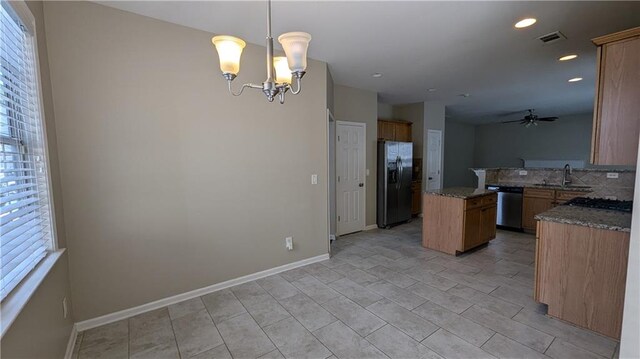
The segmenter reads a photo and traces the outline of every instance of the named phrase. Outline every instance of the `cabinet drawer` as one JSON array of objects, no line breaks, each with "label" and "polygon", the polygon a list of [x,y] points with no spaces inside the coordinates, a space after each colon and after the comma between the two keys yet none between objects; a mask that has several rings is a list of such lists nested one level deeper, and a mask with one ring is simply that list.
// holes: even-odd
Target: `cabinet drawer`
[{"label": "cabinet drawer", "polygon": [[567,201],[576,197],[580,197],[584,196],[590,192],[575,191],[571,191],[559,190],[557,191],[556,192],[556,199],[559,201]]},{"label": "cabinet drawer", "polygon": [[483,206],[487,205],[494,204],[497,202],[497,195],[489,195],[481,197],[482,201],[481,202]]},{"label": "cabinet drawer", "polygon": [[477,198],[473,198],[465,200],[465,209],[469,209],[476,208],[482,206],[482,202],[483,198],[481,197],[475,197]]},{"label": "cabinet drawer", "polygon": [[551,189],[528,188],[525,188],[524,191],[524,195],[525,197],[546,198],[552,199],[554,198],[555,190]]}]

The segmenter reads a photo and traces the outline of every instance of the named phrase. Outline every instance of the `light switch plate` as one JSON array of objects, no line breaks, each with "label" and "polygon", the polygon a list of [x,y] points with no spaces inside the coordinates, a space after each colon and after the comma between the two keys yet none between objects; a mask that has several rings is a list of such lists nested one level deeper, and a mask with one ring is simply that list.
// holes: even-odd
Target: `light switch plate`
[{"label": "light switch plate", "polygon": [[368,169],[366,169],[366,176],[369,176],[370,174],[370,170]]},{"label": "light switch plate", "polygon": [[520,176],[525,176],[529,173],[525,170],[520,170],[519,173]]},{"label": "light switch plate", "polygon": [[318,175],[316,174],[312,174],[311,177],[311,182],[313,185],[317,185],[318,183]]},{"label": "light switch plate", "polygon": [[619,174],[616,172],[608,172],[606,177],[609,179],[615,179],[619,178]]},{"label": "light switch plate", "polygon": [[291,237],[286,237],[285,240],[285,245],[286,249],[290,251],[293,250],[293,238]]}]

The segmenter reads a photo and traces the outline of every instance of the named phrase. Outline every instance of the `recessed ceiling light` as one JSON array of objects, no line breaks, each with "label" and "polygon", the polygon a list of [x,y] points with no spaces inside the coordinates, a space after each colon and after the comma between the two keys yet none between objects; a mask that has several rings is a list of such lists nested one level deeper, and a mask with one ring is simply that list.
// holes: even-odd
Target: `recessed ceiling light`
[{"label": "recessed ceiling light", "polygon": [[571,55],[566,55],[559,58],[558,60],[561,61],[566,61],[574,59],[578,57],[576,54],[569,54]]},{"label": "recessed ceiling light", "polygon": [[461,93],[463,94],[459,94],[458,96],[467,98],[471,96],[469,93]]},{"label": "recessed ceiling light", "polygon": [[380,73],[375,73],[371,75],[373,76],[371,77],[377,78],[381,78],[383,75]]},{"label": "recessed ceiling light", "polygon": [[577,82],[583,80],[583,78],[579,77],[574,77],[576,78],[572,78],[567,81],[569,82]]},{"label": "recessed ceiling light", "polygon": [[534,18],[526,18],[517,22],[514,26],[517,28],[525,28],[530,26],[536,23],[537,20]]},{"label": "recessed ceiling light", "polygon": [[434,88],[430,88],[426,90],[429,92],[434,92],[437,90]]}]

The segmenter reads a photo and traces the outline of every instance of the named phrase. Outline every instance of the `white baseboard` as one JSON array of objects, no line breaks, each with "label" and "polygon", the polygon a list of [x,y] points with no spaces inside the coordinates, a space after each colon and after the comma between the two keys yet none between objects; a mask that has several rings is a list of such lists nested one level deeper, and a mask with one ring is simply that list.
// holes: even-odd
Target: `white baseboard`
[{"label": "white baseboard", "polygon": [[365,226],[364,230],[366,231],[376,229],[378,228],[377,224],[372,224],[374,225],[369,225]]},{"label": "white baseboard", "polygon": [[76,323],[72,326],[72,330],[70,334],[65,354],[64,359],[71,359],[74,351],[78,332],[76,327]]},{"label": "white baseboard", "polygon": [[299,267],[329,259],[329,253],[294,262],[244,276],[176,295],[158,300],[138,306],[83,321],[76,323],[74,329],[79,332],[114,322],[180,302],[248,282]]}]

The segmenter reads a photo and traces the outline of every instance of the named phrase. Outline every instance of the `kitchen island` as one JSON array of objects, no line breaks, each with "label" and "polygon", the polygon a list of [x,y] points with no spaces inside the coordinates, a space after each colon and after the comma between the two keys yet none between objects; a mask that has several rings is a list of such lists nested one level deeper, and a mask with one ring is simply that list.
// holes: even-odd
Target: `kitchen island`
[{"label": "kitchen island", "polygon": [[562,205],[537,215],[537,229],[535,267],[534,300],[548,305],[548,315],[597,332],[616,339],[620,338],[624,300],[631,221],[631,213],[608,210],[585,208]]},{"label": "kitchen island", "polygon": [[423,200],[423,247],[443,252],[448,254],[455,255],[489,242],[496,235],[497,193],[489,190],[463,187],[455,187],[435,190],[429,190],[424,193]]}]

